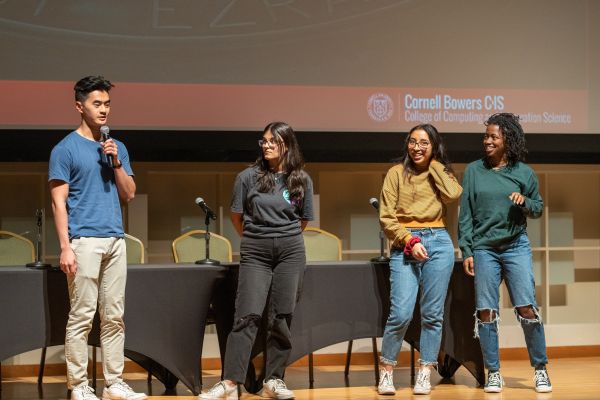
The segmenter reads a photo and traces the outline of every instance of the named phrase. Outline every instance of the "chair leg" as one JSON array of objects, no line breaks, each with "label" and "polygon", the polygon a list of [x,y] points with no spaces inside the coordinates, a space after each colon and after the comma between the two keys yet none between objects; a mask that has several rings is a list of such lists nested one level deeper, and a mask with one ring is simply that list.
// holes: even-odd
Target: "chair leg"
[{"label": "chair leg", "polygon": [[200,392],[202,391],[203,385],[203,375],[202,360],[200,360],[200,365],[199,378]]},{"label": "chair leg", "polygon": [[308,354],[309,368],[309,387],[312,388],[313,388],[314,378],[314,369],[313,358],[313,354],[312,352]]},{"label": "chair leg", "polygon": [[97,374],[97,367],[96,369],[97,361],[97,347],[93,345],[92,360],[92,386],[95,390],[96,388]]},{"label": "chair leg", "polygon": [[349,341],[348,342],[347,353],[344,374],[347,377],[349,375],[349,371],[351,359],[352,349],[353,345],[353,341],[351,340]]},{"label": "chair leg", "polygon": [[152,380],[152,374],[150,370],[146,371],[148,372],[147,377],[147,383],[150,384]]},{"label": "chair leg", "polygon": [[372,347],[373,355],[374,369],[376,386],[378,385],[379,381],[379,363],[378,356],[377,341],[375,337],[372,337]]},{"label": "chair leg", "polygon": [[411,386],[414,386],[415,382],[415,350],[413,345],[411,343],[410,348],[411,356],[410,360],[411,360],[410,366],[411,370]]},{"label": "chair leg", "polygon": [[45,367],[46,353],[47,347],[43,347],[42,349],[39,367],[38,376],[38,385],[40,385],[43,383],[43,379]]}]

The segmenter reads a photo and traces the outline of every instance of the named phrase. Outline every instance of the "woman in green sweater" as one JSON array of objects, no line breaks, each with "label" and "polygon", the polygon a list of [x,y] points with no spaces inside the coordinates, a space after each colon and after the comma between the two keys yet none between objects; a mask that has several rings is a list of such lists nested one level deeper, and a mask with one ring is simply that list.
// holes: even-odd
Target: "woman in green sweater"
[{"label": "woman in green sweater", "polygon": [[538,218],[542,215],[543,202],[538,189],[538,180],[533,170],[523,162],[527,151],[523,130],[516,115],[507,113],[493,114],[485,123],[486,131],[483,141],[485,157],[469,164],[465,170],[459,220],[459,242],[466,274],[474,276],[476,297],[475,335],[479,340],[488,374],[484,392],[501,392],[504,382],[500,373],[498,334],[499,310],[499,287],[503,278],[506,283],[516,316],[523,329],[531,364],[535,368],[534,383],[536,392],[551,392],[552,388],[546,369],[547,360],[544,328],[535,297],[535,286],[530,245],[526,230],[527,217]]}]

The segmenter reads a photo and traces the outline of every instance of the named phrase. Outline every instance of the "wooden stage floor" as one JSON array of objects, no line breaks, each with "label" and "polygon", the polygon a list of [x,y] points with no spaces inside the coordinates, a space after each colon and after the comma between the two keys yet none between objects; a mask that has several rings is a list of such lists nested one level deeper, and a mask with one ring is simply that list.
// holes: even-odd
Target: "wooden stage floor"
[{"label": "wooden stage floor", "polygon": [[[398,390],[395,396],[378,396],[374,386],[374,374],[371,366],[353,366],[347,383],[344,378],[343,367],[316,367],[314,389],[309,389],[308,380],[308,372],[306,367],[289,368],[286,374],[286,383],[295,392],[297,400],[392,399],[418,399],[511,400],[545,400],[549,399],[570,400],[600,399],[600,357],[586,357],[584,358],[563,358],[550,360],[549,371],[554,391],[548,394],[538,394],[533,389],[532,377],[533,373],[526,360],[503,361],[502,370],[506,383],[504,391],[499,394],[485,394],[481,388],[476,386],[476,380],[463,368],[459,369],[453,379],[444,381],[435,372],[432,376],[432,382],[435,386],[431,394],[427,396],[415,396],[409,388],[410,372],[408,367],[401,367],[395,370],[395,383]],[[39,390],[35,377],[3,379],[0,395],[1,400],[42,399],[53,400],[66,398],[67,394],[64,377],[46,377],[43,384]],[[165,393],[162,384],[155,380],[148,386],[143,373],[126,374],[126,381],[137,391],[142,391],[151,394],[151,399],[186,400],[196,399],[187,388],[179,384],[173,393]],[[218,380],[219,371],[204,371],[204,387],[209,387]],[[242,400],[260,399],[260,397],[243,392]],[[102,383],[100,379],[98,390],[101,394]]]}]

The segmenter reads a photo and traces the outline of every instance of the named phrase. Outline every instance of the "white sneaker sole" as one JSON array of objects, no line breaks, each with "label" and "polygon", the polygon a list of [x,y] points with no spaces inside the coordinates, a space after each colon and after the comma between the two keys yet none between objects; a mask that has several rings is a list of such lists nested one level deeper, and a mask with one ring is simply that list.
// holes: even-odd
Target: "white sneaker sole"
[{"label": "white sneaker sole", "polygon": [[377,391],[379,395],[395,395],[396,391],[395,389],[379,389],[379,387]]},{"label": "white sneaker sole", "polygon": [[259,392],[259,396],[263,398],[268,398],[280,400],[291,400],[296,398],[293,394],[288,396],[278,395],[268,389],[263,389]]},{"label": "white sneaker sole", "polygon": [[502,392],[502,388],[498,388],[494,387],[495,388],[484,388],[484,392],[489,393],[498,393]]},{"label": "white sneaker sole", "polygon": [[232,394],[225,397],[215,397],[211,396],[207,397],[203,397],[202,394],[198,396],[198,399],[203,400],[238,400],[239,398],[237,394]]},{"label": "white sneaker sole", "polygon": [[[147,395],[142,394],[138,394],[138,396],[128,398],[128,400],[130,399],[133,400],[142,400],[147,399]],[[103,392],[101,399],[104,400],[109,400],[122,399],[124,398],[113,397],[107,394],[106,396]]]},{"label": "white sneaker sole", "polygon": [[547,393],[552,392],[552,386],[548,386],[550,387],[543,387],[537,388],[536,386],[535,391],[538,393]]},{"label": "white sneaker sole", "polygon": [[413,388],[413,394],[422,395],[427,395],[431,393],[431,389],[421,389]]}]

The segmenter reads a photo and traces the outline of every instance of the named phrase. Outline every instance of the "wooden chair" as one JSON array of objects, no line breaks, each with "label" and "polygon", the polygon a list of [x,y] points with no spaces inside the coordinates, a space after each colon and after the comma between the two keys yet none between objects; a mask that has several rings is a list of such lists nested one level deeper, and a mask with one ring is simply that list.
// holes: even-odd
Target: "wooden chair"
[{"label": "wooden chair", "polygon": [[126,244],[127,254],[127,264],[145,264],[145,256],[144,245],[142,241],[135,237],[125,233],[124,239]]},{"label": "wooden chair", "polygon": [[[205,245],[205,230],[193,230],[183,234],[175,239],[172,243],[173,258],[175,263],[191,263],[206,258]],[[232,262],[232,247],[230,241],[225,237],[211,232],[210,241],[210,257],[221,262]]]},{"label": "wooden chair", "polygon": [[35,247],[29,239],[12,232],[0,230],[0,266],[7,266],[24,265],[35,261]]},{"label": "wooden chair", "polygon": [[306,256],[307,262],[316,261],[342,261],[342,244],[340,239],[335,235],[322,229],[311,227],[306,227],[303,234],[306,252]]}]

